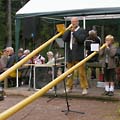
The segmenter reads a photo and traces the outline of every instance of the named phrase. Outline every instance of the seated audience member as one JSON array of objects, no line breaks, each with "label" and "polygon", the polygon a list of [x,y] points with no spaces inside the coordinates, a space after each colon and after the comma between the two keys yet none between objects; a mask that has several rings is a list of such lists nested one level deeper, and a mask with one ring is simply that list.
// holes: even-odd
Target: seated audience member
[{"label": "seated audience member", "polygon": [[4,49],[1,56],[0,61],[0,73],[4,72],[5,69],[8,61],[8,54],[6,50],[7,49]]},{"label": "seated audience member", "polygon": [[[30,50],[29,49],[25,49],[27,50],[24,50],[23,58],[30,54]],[[27,61],[26,64],[31,64],[32,63],[32,59],[31,59]]]},{"label": "seated audience member", "polygon": [[[11,47],[7,47],[6,49],[8,56],[8,60],[6,65],[6,69],[8,69],[13,66],[16,62],[16,56],[14,52],[14,49]],[[16,86],[16,71],[13,71],[13,72],[9,74],[8,79],[8,87],[12,87]]]},{"label": "seated audience member", "polygon": [[28,56],[26,55],[30,54],[30,51],[31,50],[28,49],[24,50],[24,56]]},{"label": "seated audience member", "polygon": [[55,64],[55,60],[54,55],[52,51],[48,51],[47,53],[48,61],[46,64]]},{"label": "seated audience member", "polygon": [[115,74],[115,70],[116,66],[115,61],[116,47],[113,45],[114,41],[114,37],[111,35],[107,35],[105,38],[106,49],[105,47],[104,49],[100,51],[100,56],[102,56],[104,61],[103,62],[104,73],[105,87],[105,91],[103,95],[113,96],[114,94],[114,90]]},{"label": "seated audience member", "polygon": [[[47,53],[48,61],[46,64],[50,65],[54,65],[55,64],[55,60],[54,55],[52,51],[48,51]],[[52,74],[50,75],[54,74],[54,76],[56,76],[54,72],[53,74],[53,71],[49,70],[48,73],[48,74]],[[49,90],[49,91],[53,91],[54,89],[54,87]]]},{"label": "seated audience member", "polygon": [[16,62],[16,56],[14,52],[14,49],[11,47],[7,47],[6,50],[8,54],[8,61],[6,67],[7,68],[9,68],[13,66]]},{"label": "seated audience member", "polygon": [[[22,66],[20,69],[22,79],[21,84],[24,85],[28,84],[29,82],[30,68],[30,66],[26,66],[25,64],[31,64],[32,62],[31,58],[30,60],[29,60],[23,65]],[[21,58],[22,59],[28,55],[29,55],[30,51],[30,50],[27,49],[23,51],[23,54],[21,53],[20,53],[21,55],[20,59]],[[21,49],[20,52],[21,52],[22,52]]]},{"label": "seated audience member", "polygon": [[23,48],[20,48],[18,51],[18,61],[22,60],[24,57],[24,52]]},{"label": "seated audience member", "polygon": [[36,64],[44,64],[45,63],[45,59],[42,55],[38,54],[36,55],[35,55],[33,59],[35,65]]}]

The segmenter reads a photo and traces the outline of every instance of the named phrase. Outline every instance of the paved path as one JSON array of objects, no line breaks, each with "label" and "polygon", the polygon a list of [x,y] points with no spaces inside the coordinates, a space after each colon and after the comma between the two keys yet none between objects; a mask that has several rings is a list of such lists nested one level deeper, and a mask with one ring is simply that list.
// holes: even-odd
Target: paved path
[{"label": "paved path", "polygon": [[[72,93],[68,93],[68,97],[75,98],[81,98],[88,99],[103,100],[109,100],[116,101],[120,100],[120,89],[115,89],[115,95],[111,97],[109,96],[105,96],[101,94],[105,91],[104,90],[103,88],[99,88],[95,87],[91,88],[88,89],[88,95],[83,96],[81,93],[83,91],[78,87],[77,87],[73,89]],[[26,97],[31,95],[37,91],[38,90],[32,90],[34,89],[29,90],[28,86],[22,86],[24,87],[15,88],[17,87],[5,89],[6,94],[9,95],[17,95],[24,96]],[[57,97],[65,97],[64,89],[62,88],[63,89],[58,89],[56,92]],[[55,92],[54,90],[53,91],[49,91],[44,95],[48,96],[52,96],[55,97]]]},{"label": "paved path", "polygon": [[[74,110],[78,112],[83,112],[86,114],[82,114],[71,112],[70,111],[66,117],[65,113],[61,112],[63,110],[67,110],[66,103],[65,99],[60,99],[62,98],[60,97],[65,98],[65,94],[63,92],[64,89],[63,88],[56,91],[57,93],[57,97],[55,97],[55,91],[48,91],[45,95],[45,97],[42,97],[38,99],[31,104],[26,107],[18,112],[7,120],[49,120],[63,120],[61,119],[68,120],[119,120],[120,110],[120,101],[119,103],[120,97],[120,89],[116,89],[115,91],[115,95],[111,97],[100,95],[102,94],[104,90],[103,88],[99,88],[93,87],[94,88],[89,88],[89,92],[88,95],[85,96],[81,95],[82,90],[78,87],[74,88],[72,93],[68,93],[68,97],[71,99],[68,99],[70,107],[70,110]],[[5,89],[6,95],[7,97],[3,100],[5,101],[0,101],[0,112],[2,112],[7,109],[16,104],[27,97],[35,93],[37,91],[32,89],[30,91],[28,87],[29,86],[21,86],[23,87],[15,88],[17,87]],[[50,97],[56,98],[54,99],[48,98]],[[117,102],[112,102],[114,101],[119,101]],[[76,98],[78,99],[73,99]]]},{"label": "paved path", "polygon": [[[93,100],[73,99],[69,99],[70,110],[75,111],[77,111],[75,112],[68,112],[68,113],[66,116],[64,112],[61,111],[66,110],[67,110],[66,103],[65,99],[57,98],[54,99],[48,102],[46,102],[50,99],[46,97],[42,97],[35,101],[34,102],[23,109],[16,113],[7,120],[119,120],[120,118],[120,114],[118,111],[120,108],[120,102],[100,101]],[[7,96],[4,101],[0,101],[0,112],[2,112],[14,105],[18,103],[20,101],[24,99],[24,97],[20,96]],[[76,113],[76,112],[84,112],[84,114]]]}]

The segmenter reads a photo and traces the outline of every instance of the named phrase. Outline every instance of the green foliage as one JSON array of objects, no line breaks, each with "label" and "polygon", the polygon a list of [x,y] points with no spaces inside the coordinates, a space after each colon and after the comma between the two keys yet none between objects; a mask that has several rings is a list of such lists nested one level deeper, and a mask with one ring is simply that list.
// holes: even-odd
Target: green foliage
[{"label": "green foliage", "polygon": [[53,23],[50,23],[46,21],[43,21],[41,18],[40,21],[40,25],[39,25],[41,29],[40,30],[39,34],[41,38],[43,41],[43,43],[46,39],[47,40],[51,38],[52,35],[53,37],[54,32],[53,31],[54,27],[53,29]]},{"label": "green foliage", "polygon": [[4,0],[1,0],[0,3],[0,30],[1,28],[0,33],[0,49],[4,49],[3,48],[5,45],[6,34],[6,30],[5,19],[6,19],[5,16],[6,18],[5,9],[4,2],[5,4]]},{"label": "green foliage", "polygon": [[[0,50],[4,48],[5,46],[6,48],[6,44],[8,39],[8,31],[7,22],[8,24],[7,20],[8,12],[8,7],[7,9],[8,5],[8,0],[0,0]],[[29,0],[11,0],[11,8],[12,14],[11,12],[12,22],[12,39],[13,37],[12,41],[13,39],[13,45],[15,41],[15,39],[14,41],[15,36],[14,32],[15,34],[15,13]]]}]

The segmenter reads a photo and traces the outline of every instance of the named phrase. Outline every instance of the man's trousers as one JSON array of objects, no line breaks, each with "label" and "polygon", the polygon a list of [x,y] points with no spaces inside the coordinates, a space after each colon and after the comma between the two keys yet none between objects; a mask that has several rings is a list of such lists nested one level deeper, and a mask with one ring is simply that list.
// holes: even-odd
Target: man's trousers
[{"label": "man's trousers", "polygon": [[[78,72],[80,80],[80,87],[83,89],[88,88],[88,84],[86,75],[85,66],[83,63],[78,69]],[[72,89],[73,85],[73,74],[69,75],[71,77],[68,77],[66,84],[67,87],[71,89]],[[73,66],[79,62],[76,61],[74,62],[68,62],[67,65],[68,70],[69,69]]]}]

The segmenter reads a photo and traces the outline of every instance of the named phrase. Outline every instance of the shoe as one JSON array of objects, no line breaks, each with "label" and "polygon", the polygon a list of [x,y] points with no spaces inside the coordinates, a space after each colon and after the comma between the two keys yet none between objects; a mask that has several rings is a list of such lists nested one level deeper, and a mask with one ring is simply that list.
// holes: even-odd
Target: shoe
[{"label": "shoe", "polygon": [[109,91],[103,91],[105,92],[101,95],[109,95]]},{"label": "shoe", "polygon": [[[73,92],[72,91],[72,88],[66,88],[66,92],[69,93]],[[65,94],[65,89],[64,92]]]},{"label": "shoe", "polygon": [[109,96],[114,96],[114,92],[112,91],[110,91],[108,95]]},{"label": "shoe", "polygon": [[83,89],[82,94],[83,95],[89,94],[88,93],[87,89]]}]

